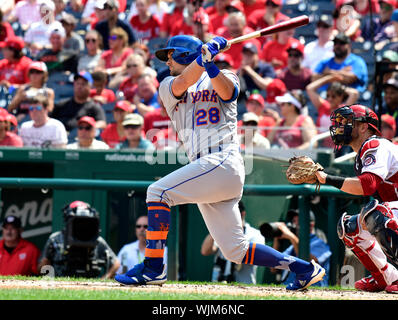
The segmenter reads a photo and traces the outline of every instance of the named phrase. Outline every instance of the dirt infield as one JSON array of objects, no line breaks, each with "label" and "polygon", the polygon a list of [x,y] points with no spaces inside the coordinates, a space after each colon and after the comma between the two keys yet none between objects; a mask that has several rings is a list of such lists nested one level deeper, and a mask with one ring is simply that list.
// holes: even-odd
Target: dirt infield
[{"label": "dirt infield", "polygon": [[398,294],[388,294],[384,292],[378,293],[369,293],[350,290],[338,290],[311,288],[302,292],[290,292],[281,287],[267,287],[236,285],[186,284],[167,283],[162,286],[122,286],[115,282],[75,281],[33,280],[26,280],[2,279],[0,282],[0,290],[5,289],[62,289],[103,290],[124,290],[134,292],[185,293],[204,294],[211,294],[218,295],[222,294],[231,296],[231,298],[242,295],[250,299],[250,297],[256,298],[261,297],[267,298],[269,296],[284,298],[311,299],[342,300],[398,300]]}]

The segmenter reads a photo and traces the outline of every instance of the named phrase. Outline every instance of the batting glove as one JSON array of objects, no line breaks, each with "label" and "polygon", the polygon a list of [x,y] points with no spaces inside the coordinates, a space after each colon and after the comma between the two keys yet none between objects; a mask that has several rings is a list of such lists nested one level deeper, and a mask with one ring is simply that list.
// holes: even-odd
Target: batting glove
[{"label": "batting glove", "polygon": [[202,55],[201,55],[203,64],[204,63],[208,63],[212,62],[217,54],[221,51],[226,48],[228,44],[226,39],[222,37],[216,36],[218,37],[215,37],[204,45],[202,47],[201,52],[202,50]]}]

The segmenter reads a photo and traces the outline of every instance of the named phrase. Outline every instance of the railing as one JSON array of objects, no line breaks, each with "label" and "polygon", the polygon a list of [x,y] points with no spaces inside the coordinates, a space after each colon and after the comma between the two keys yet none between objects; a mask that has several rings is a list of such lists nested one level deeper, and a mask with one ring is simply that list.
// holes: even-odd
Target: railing
[{"label": "railing", "polygon": [[[310,195],[328,196],[329,203],[328,208],[328,241],[330,248],[333,253],[337,252],[339,240],[337,236],[336,229],[337,222],[335,197],[353,198],[357,197],[345,193],[333,187],[327,186],[322,186],[318,192],[314,185],[244,185],[244,195],[268,196],[294,195],[299,196],[299,222],[300,226],[299,235],[299,257],[309,261],[310,254],[309,241],[310,232],[309,207]],[[73,190],[89,189],[104,190],[126,190],[145,191],[153,181],[132,181],[110,180],[73,179],[57,178],[0,178],[0,188],[29,188],[50,189]],[[168,241],[169,251],[169,279],[177,279],[178,261],[178,232]],[[336,274],[337,258],[335,254],[332,254],[330,265],[330,275]],[[178,206],[174,209],[176,214],[172,216],[171,223],[177,223],[178,210]],[[330,279],[333,285],[335,277],[331,276]]]}]

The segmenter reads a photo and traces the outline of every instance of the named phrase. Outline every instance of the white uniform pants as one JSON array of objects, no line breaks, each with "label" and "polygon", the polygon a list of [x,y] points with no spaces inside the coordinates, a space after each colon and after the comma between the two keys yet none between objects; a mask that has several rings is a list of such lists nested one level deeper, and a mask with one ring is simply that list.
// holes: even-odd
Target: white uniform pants
[{"label": "white uniform pants", "polygon": [[243,189],[245,172],[243,160],[236,146],[225,147],[223,151],[209,154],[198,159],[171,173],[149,186],[147,193],[147,202],[162,202],[172,206],[190,203],[197,203],[206,225],[213,238],[219,246],[222,253],[227,259],[239,264],[248,250],[249,243],[244,236],[241,217],[238,205]]}]

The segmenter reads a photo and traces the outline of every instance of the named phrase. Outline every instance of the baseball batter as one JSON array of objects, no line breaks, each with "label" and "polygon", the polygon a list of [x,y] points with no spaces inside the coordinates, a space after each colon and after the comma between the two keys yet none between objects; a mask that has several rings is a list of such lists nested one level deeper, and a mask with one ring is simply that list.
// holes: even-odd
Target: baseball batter
[{"label": "baseball batter", "polygon": [[376,199],[371,201],[358,214],[351,216],[344,213],[340,219],[337,228],[339,237],[344,243],[358,258],[372,275],[355,282],[355,288],[365,291],[374,292],[385,290],[390,293],[398,293],[398,270],[387,259],[396,264],[398,263],[398,147],[388,140],[380,137],[381,133],[378,128],[378,117],[373,111],[363,105],[352,105],[342,107],[334,111],[331,115],[332,124],[330,128],[332,138],[336,146],[349,145],[357,153],[354,167],[357,177],[351,177],[347,178],[329,175],[320,170],[316,174],[319,181],[336,187],[347,193],[358,195],[372,196]]},{"label": "baseball batter", "polygon": [[297,274],[297,279],[286,288],[293,290],[303,289],[321,280],[326,270],[313,261],[311,263],[295,257],[285,255],[266,245],[248,242],[244,235],[238,204],[242,194],[245,172],[243,160],[240,154],[237,133],[237,104],[236,100],[239,90],[239,79],[233,72],[225,70],[220,71],[213,62],[214,57],[227,46],[227,40],[221,37],[216,37],[206,44],[191,36],[175,36],[170,39],[166,48],[156,51],[156,56],[167,63],[171,76],[164,79],[160,85],[159,94],[176,131],[185,148],[190,163],[166,176],[151,185],[147,190],[148,221],[147,242],[144,262],[136,266],[125,274],[116,276],[116,280],[123,284],[163,284],[166,280],[165,267],[163,263],[163,254],[169,228],[170,210],[171,206],[189,203],[197,204],[210,233],[227,259],[238,264],[244,263],[286,269]]}]

